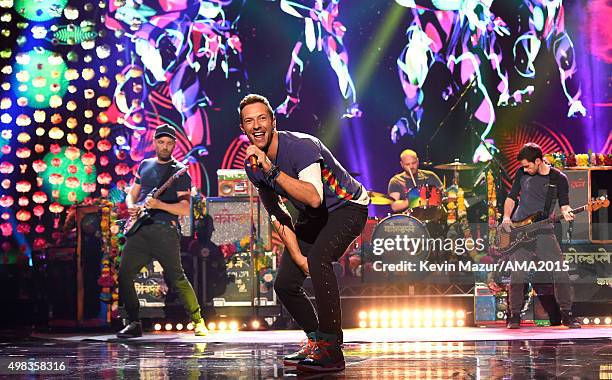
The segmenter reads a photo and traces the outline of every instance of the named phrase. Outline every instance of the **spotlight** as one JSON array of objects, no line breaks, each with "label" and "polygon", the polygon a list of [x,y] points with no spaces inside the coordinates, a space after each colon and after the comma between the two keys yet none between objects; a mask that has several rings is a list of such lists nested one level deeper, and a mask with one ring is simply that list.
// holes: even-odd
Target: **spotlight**
[{"label": "spotlight", "polygon": [[183,324],[179,323],[177,323],[175,327],[177,331],[181,331],[183,328],[184,327]]},{"label": "spotlight", "polygon": [[599,325],[601,321],[600,318],[597,317],[593,319],[593,323],[597,325]]},{"label": "spotlight", "polygon": [[459,327],[463,327],[465,324],[463,320],[457,320],[457,326]]},{"label": "spotlight", "polygon": [[154,330],[156,331],[160,331],[162,327],[160,323],[155,323],[154,326]]},{"label": "spotlight", "polygon": [[606,317],[604,321],[606,325],[608,325],[612,324],[612,318],[610,317]]},{"label": "spotlight", "polygon": [[194,329],[194,325],[191,321],[190,323],[188,323],[186,328],[190,331]]},{"label": "spotlight", "polygon": [[223,321],[221,321],[220,323],[219,321],[218,328],[220,330],[226,330],[228,326],[227,327],[227,322]]},{"label": "spotlight", "polygon": [[360,311],[358,315],[359,319],[362,320],[366,319],[368,315],[366,311]]},{"label": "spotlight", "polygon": [[361,320],[360,322],[359,320],[359,327],[362,328],[366,328],[367,326],[367,322],[365,320]]},{"label": "spotlight", "polygon": [[456,313],[456,318],[459,319],[464,319],[465,317],[465,312],[462,310],[458,310]]},{"label": "spotlight", "polygon": [[261,324],[260,323],[258,320],[253,320],[251,323],[251,325],[252,329],[256,329],[255,330],[259,329]]},{"label": "spotlight", "polygon": [[583,322],[584,325],[588,325],[589,323],[589,318],[584,318],[582,322]]},{"label": "spotlight", "polygon": [[238,331],[239,325],[237,321],[231,321],[229,324],[229,329],[233,331]]},{"label": "spotlight", "polygon": [[217,326],[215,322],[210,322],[208,325],[208,329],[212,331],[213,330],[215,330]]},{"label": "spotlight", "polygon": [[172,324],[170,323],[166,323],[165,326],[165,330],[168,331],[172,330]]}]

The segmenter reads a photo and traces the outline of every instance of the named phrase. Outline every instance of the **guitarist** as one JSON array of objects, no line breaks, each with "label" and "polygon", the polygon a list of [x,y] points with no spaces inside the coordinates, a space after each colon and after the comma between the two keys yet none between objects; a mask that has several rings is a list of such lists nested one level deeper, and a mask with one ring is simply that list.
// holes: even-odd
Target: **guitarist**
[{"label": "guitarist", "polygon": [[171,156],[176,144],[176,129],[164,123],[156,128],[154,138],[156,157],[143,160],[138,169],[134,183],[126,197],[126,203],[131,217],[137,217],[142,206],[148,209],[151,220],[139,228],[128,237],[122,255],[119,271],[119,287],[120,301],[124,306],[130,323],[116,335],[120,338],[130,338],[142,336],[142,327],[139,317],[139,303],[133,282],[140,269],[155,259],[160,263],[167,279],[177,292],[187,312],[195,326],[195,336],[203,336],[207,334],[205,323],[200,313],[200,306],[194,291],[185,275],[180,258],[178,220],[177,216],[190,214],[190,192],[191,180],[187,172],[181,175],[156,199],[147,195],[167,181],[174,173],[184,167]]},{"label": "guitarist", "polygon": [[[565,221],[572,221],[574,216],[569,205],[569,187],[567,177],[561,172],[543,161],[543,153],[541,147],[534,143],[527,143],[520,150],[516,157],[523,168],[518,170],[511,189],[505,202],[502,226],[509,233],[513,222],[521,221],[540,211],[545,219],[551,214],[553,200],[557,198]],[[562,264],[563,259],[560,247],[554,234],[553,225],[549,224],[537,231],[535,241],[526,244],[520,245],[510,254],[509,259],[517,263],[534,260]],[[561,270],[553,270],[554,293],[561,312],[562,324],[571,328],[581,328],[571,311],[572,307],[571,291],[568,272]],[[524,286],[527,282],[528,271],[516,270],[511,273],[509,296],[509,303],[510,315],[507,328],[518,329],[521,321],[520,312],[523,307],[524,299]],[[539,273],[535,273],[536,279]],[[559,264],[558,269],[563,267]]]}]

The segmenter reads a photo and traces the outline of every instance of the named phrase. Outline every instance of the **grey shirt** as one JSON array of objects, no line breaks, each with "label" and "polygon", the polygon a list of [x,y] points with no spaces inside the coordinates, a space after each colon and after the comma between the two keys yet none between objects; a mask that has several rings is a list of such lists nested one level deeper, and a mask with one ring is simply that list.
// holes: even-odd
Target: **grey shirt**
[{"label": "grey shirt", "polygon": [[[517,173],[508,197],[519,203],[511,219],[514,221],[520,221],[531,215],[544,210],[551,174],[560,176],[557,181],[556,192],[553,193],[555,198],[559,199],[559,206],[569,205],[569,186],[567,176],[553,167],[548,175],[543,175],[539,174],[533,175],[526,174],[521,167]],[[553,208],[551,207],[551,213]]]}]

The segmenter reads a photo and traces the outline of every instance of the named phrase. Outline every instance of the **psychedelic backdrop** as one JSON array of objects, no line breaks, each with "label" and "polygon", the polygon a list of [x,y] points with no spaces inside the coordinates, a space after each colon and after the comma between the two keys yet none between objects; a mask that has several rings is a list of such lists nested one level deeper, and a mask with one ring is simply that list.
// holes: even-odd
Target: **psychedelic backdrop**
[{"label": "psychedelic backdrop", "polygon": [[[279,128],[307,132],[320,137],[367,188],[385,192],[388,179],[399,170],[398,155],[405,148],[415,149],[424,161],[440,162],[482,160],[495,149],[513,174],[512,155],[523,142],[535,139],[549,151],[610,153],[610,64],[611,6],[605,0],[468,0],[456,1],[402,0],[393,1],[337,0],[282,1],[252,0],[169,1],[163,0],[79,0],[0,0],[0,88],[0,207],[1,249],[5,262],[24,257],[54,241],[69,205],[103,198],[119,203],[139,161],[151,154],[152,129],[163,121],[180,129],[176,158],[189,161],[194,184],[206,195],[216,195],[216,169],[242,166],[245,144],[238,127],[237,103],[246,93],[257,92],[268,96],[276,110]],[[376,207],[375,214],[388,212]]]}]

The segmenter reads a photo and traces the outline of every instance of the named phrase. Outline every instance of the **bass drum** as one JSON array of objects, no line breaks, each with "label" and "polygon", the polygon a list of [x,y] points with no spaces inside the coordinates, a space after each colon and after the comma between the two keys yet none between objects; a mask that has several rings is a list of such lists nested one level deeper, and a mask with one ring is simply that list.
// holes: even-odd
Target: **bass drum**
[{"label": "bass drum", "polygon": [[430,237],[429,233],[425,225],[415,217],[403,214],[395,214],[381,220],[373,231],[371,242],[371,248],[366,258],[366,267],[365,279],[371,281],[397,281],[408,282],[417,281],[427,274],[419,270],[419,263],[428,259],[430,251],[427,243]]}]

